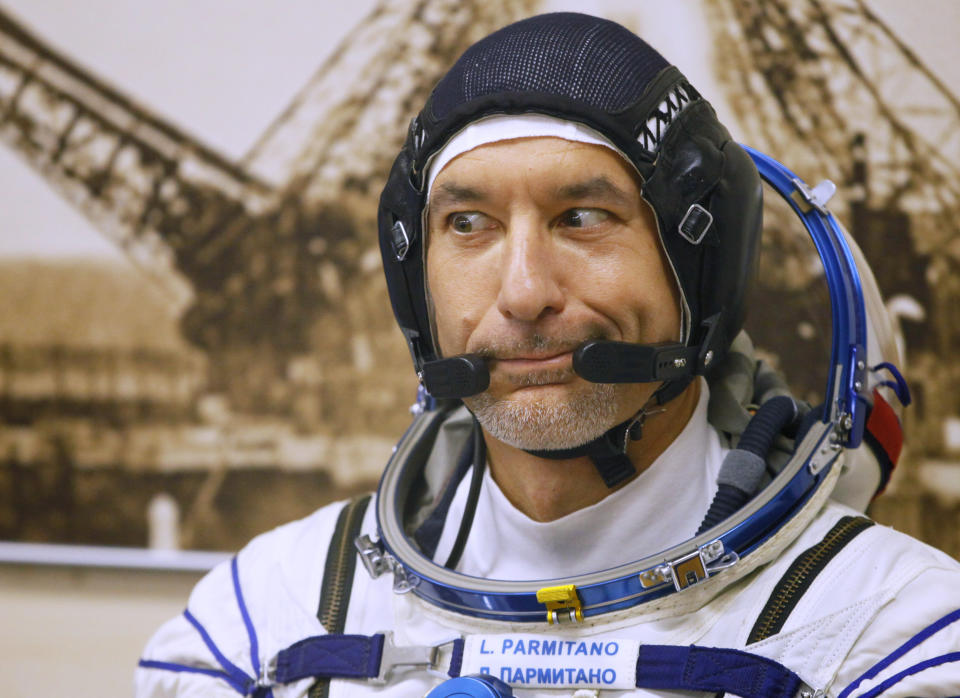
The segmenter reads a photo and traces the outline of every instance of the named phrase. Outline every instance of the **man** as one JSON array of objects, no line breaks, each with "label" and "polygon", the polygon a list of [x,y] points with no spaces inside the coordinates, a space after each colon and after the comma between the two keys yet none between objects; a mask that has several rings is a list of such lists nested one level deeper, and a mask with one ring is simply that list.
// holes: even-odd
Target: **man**
[{"label": "man", "polygon": [[[761,208],[759,180],[752,161],[717,122],[707,102],[652,48],[617,24],[579,14],[553,14],[512,24],[470,48],[439,84],[413,125],[380,201],[381,246],[393,307],[425,389],[416,418],[391,459],[375,500],[337,504],[260,537],[198,584],[183,615],[162,627],[146,649],[137,674],[138,695],[630,696],[687,695],[802,696],[940,696],[960,693],[960,565],[828,498],[843,468],[836,457],[858,428],[859,401],[878,379],[854,356],[846,370],[854,397],[844,409],[825,405],[827,419],[805,418],[775,377],[754,362],[741,328],[748,280],[755,263]],[[879,459],[892,455],[896,419],[876,391],[871,416]],[[848,469],[875,458],[864,446],[844,455]],[[365,565],[355,566],[354,540]]]}]

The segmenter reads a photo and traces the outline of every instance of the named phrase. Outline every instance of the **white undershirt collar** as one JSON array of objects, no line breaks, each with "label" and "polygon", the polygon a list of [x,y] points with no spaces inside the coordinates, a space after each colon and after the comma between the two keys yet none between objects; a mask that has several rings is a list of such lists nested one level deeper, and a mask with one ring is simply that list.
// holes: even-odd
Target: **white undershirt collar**
[{"label": "white undershirt collar", "polygon": [[[630,562],[667,548],[693,536],[714,495],[717,475],[725,453],[715,430],[708,424],[706,416],[709,393],[706,382],[701,379],[700,398],[690,420],[672,444],[637,478],[597,503],[550,522],[536,522],[512,505],[486,470],[472,528],[458,570],[466,574],[491,579],[553,579],[594,572]],[[445,560],[451,548],[462,516],[469,483],[469,476],[460,484],[450,509],[434,559]]]}]

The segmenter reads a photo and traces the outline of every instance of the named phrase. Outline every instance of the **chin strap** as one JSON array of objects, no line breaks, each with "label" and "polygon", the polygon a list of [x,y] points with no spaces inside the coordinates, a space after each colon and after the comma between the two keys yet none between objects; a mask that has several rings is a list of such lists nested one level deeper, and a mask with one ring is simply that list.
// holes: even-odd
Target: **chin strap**
[{"label": "chin strap", "polygon": [[680,380],[666,384],[659,389],[636,415],[612,428],[592,441],[573,448],[553,450],[527,450],[531,455],[552,460],[563,460],[586,456],[590,458],[608,488],[612,489],[632,477],[637,471],[627,453],[629,442],[641,440],[643,427],[648,416],[665,411],[664,404],[681,393],[692,380],[692,375]]},{"label": "chin strap", "polygon": [[[556,450],[527,450],[531,455],[552,460],[563,460],[588,456],[592,461],[608,488],[613,488],[630,478],[637,471],[626,453],[626,447],[631,438],[631,427],[636,423],[637,416],[614,427],[590,442],[573,448]],[[638,415],[641,426],[646,413],[642,410]]]},{"label": "chin strap", "polygon": [[644,345],[604,340],[589,341],[577,348],[573,355],[573,370],[582,378],[595,383],[638,383],[663,382],[648,403],[632,418],[616,426],[592,441],[572,449],[535,451],[527,451],[538,457],[553,459],[566,459],[585,456],[590,457],[607,486],[612,489],[634,475],[636,470],[626,453],[629,442],[641,439],[642,427],[647,416],[656,412],[650,410],[651,405],[664,405],[678,396],[687,388],[697,374],[701,374],[711,368],[718,352],[714,345],[719,339],[716,332],[721,317],[719,313],[703,321],[701,331],[702,341],[692,346],[672,342]]}]

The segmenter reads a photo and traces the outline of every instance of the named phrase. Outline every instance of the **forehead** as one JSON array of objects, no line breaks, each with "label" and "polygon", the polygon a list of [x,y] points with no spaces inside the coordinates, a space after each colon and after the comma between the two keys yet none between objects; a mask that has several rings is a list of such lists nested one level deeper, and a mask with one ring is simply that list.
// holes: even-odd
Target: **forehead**
[{"label": "forehead", "polygon": [[[549,136],[515,139],[486,143],[460,154],[445,164],[434,180],[429,195],[430,204],[441,205],[451,198],[463,198],[466,189],[482,189],[485,194],[510,193],[519,185],[569,194],[579,192],[585,195],[602,193],[600,183],[607,182],[623,192],[639,195],[639,173],[618,152],[607,146],[580,142]],[[569,188],[577,183],[590,183],[594,186]]]}]

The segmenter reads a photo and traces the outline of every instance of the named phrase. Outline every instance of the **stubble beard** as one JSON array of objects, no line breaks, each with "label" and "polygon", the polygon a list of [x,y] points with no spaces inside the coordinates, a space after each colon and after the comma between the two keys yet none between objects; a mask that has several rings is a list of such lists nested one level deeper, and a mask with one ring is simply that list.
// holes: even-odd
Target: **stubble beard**
[{"label": "stubble beard", "polygon": [[[574,448],[593,440],[615,425],[619,406],[617,385],[588,383],[571,388],[572,394],[566,399],[550,399],[540,400],[509,398],[495,398],[487,392],[463,399],[483,428],[497,440],[523,450],[556,450]],[[517,382],[520,387],[560,382],[561,376],[547,373],[527,375]]]}]

